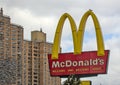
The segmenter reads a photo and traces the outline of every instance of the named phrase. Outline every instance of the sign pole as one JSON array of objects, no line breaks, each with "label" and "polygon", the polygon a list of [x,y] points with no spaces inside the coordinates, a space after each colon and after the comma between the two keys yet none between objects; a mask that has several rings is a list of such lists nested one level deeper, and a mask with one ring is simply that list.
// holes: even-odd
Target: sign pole
[{"label": "sign pole", "polygon": [[80,85],[80,76],[78,75],[69,75],[67,80],[65,81],[63,85]]}]

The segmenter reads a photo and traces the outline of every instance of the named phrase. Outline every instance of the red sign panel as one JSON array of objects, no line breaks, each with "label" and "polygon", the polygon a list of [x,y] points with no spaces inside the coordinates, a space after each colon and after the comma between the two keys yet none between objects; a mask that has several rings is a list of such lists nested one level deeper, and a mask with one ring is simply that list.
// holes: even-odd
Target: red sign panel
[{"label": "red sign panel", "polygon": [[107,72],[108,58],[109,54],[109,50],[105,50],[105,55],[103,56],[97,56],[97,51],[81,52],[83,53],[79,54],[76,55],[72,53],[63,53],[59,54],[59,58],[57,59],[51,59],[51,54],[48,55],[49,61],[50,74],[53,76],[67,76],[73,74],[85,75],[98,74],[106,74]]}]

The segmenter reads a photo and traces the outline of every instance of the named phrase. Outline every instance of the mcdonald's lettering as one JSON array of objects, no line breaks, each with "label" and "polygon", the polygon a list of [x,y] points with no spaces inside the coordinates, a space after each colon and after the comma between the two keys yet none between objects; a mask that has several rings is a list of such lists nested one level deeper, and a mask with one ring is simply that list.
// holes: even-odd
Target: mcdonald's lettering
[{"label": "mcdonald's lettering", "polygon": [[[81,20],[77,31],[77,28],[74,19],[67,13],[65,13],[61,16],[57,26],[55,35],[52,50],[52,54],[49,54],[48,57],[49,62],[50,72],[52,76],[64,76],[74,74],[96,74],[103,74],[107,73],[107,66],[108,62],[109,50],[105,50],[104,45],[103,38],[101,30],[100,25],[96,16],[91,10],[88,10],[83,16]],[[86,22],[89,16],[91,16],[92,17],[95,28],[97,44],[97,51],[94,51],[82,52],[82,48],[84,33]],[[72,35],[73,37],[74,53],[59,53],[60,45],[60,43],[62,31],[63,26],[66,19],[68,19],[70,23],[71,27]]]},{"label": "mcdonald's lettering", "polygon": [[69,67],[74,66],[72,67],[79,66],[89,66],[94,65],[92,66],[97,65],[103,65],[104,64],[104,60],[99,58],[94,59],[96,60],[91,59],[89,60],[84,60],[74,61],[68,60],[60,62],[58,61],[53,61],[52,66],[52,68],[60,68]]}]

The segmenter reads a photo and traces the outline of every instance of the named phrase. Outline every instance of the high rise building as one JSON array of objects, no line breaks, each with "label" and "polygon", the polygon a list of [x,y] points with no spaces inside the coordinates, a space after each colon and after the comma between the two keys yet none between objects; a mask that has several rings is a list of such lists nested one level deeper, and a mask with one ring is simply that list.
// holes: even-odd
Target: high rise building
[{"label": "high rise building", "polygon": [[5,85],[1,83],[3,83],[13,85],[21,85],[22,81],[21,79],[22,75],[22,63],[23,49],[22,51],[23,43],[23,27],[19,25],[13,24],[10,22],[10,18],[9,16],[3,15],[3,10],[1,7],[0,14],[0,64],[1,62],[0,67],[1,67],[0,69],[1,73],[0,78],[0,85]]},{"label": "high rise building", "polygon": [[31,41],[28,41],[24,40],[24,65],[26,65],[26,67],[24,68],[26,68],[24,72],[26,72],[23,74],[27,73],[26,78],[27,79],[23,79],[29,81],[24,83],[28,83],[25,85],[61,85],[61,79],[58,77],[51,77],[50,74],[48,62],[48,56],[46,56],[50,53],[51,53],[52,44],[47,42],[46,41],[46,35],[43,31],[42,33],[42,29],[39,31],[32,31],[31,34]]},{"label": "high rise building", "polygon": [[24,33],[23,29],[24,30],[22,26],[11,23],[10,18],[9,16],[3,15],[3,10],[1,7],[0,12],[0,85],[61,85],[61,79],[58,77],[51,77],[50,74],[47,55],[52,52],[51,51],[52,43],[46,42],[46,33],[42,32],[42,28],[40,31],[32,31],[31,34],[31,41],[29,40],[24,40],[23,37]]}]

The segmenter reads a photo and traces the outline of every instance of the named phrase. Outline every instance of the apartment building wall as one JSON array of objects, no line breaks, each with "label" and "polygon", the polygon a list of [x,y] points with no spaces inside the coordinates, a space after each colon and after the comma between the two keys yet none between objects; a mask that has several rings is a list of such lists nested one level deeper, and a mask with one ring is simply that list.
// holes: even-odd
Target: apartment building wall
[{"label": "apartment building wall", "polygon": [[50,74],[49,66],[48,61],[48,56],[47,56],[50,52],[51,54],[52,43],[50,43],[46,42],[46,34],[41,30],[39,31],[32,31],[31,35],[32,41],[30,41],[24,40],[24,49],[25,49],[24,53],[25,51],[24,55],[28,58],[27,61],[27,62],[25,61],[23,62],[27,64],[28,67],[25,68],[27,68],[26,72],[28,73],[27,76],[28,76],[26,80],[28,80],[28,85],[61,85],[61,81],[60,77],[51,77]]},{"label": "apartment building wall", "polygon": [[17,72],[16,76],[17,78],[16,83],[17,85],[21,85],[22,83],[22,79],[21,81],[22,77],[22,64],[23,50],[23,28],[21,26],[13,24],[11,24],[11,52],[12,58],[15,58],[16,62],[16,70],[17,68],[16,72]]},{"label": "apartment building wall", "polygon": [[[21,64],[23,53],[22,55],[23,39],[23,27],[19,25],[13,24],[11,23],[10,18],[9,16],[3,15],[3,11],[1,7],[0,14],[0,60],[4,65],[4,66],[0,65],[1,67],[0,71],[3,71],[1,72],[0,83],[5,83],[11,85],[21,85],[22,79],[21,81],[22,69],[21,71],[22,67],[22,62]],[[4,67],[5,65],[7,67]],[[3,72],[5,73],[2,73]]]},{"label": "apartment building wall", "polygon": [[[5,59],[9,57],[11,57],[11,52],[10,53],[11,47],[11,35],[10,37],[11,33],[11,29],[10,18],[8,16],[4,16],[3,13],[2,8],[0,11],[0,59]],[[8,56],[9,54],[10,56]]]}]

